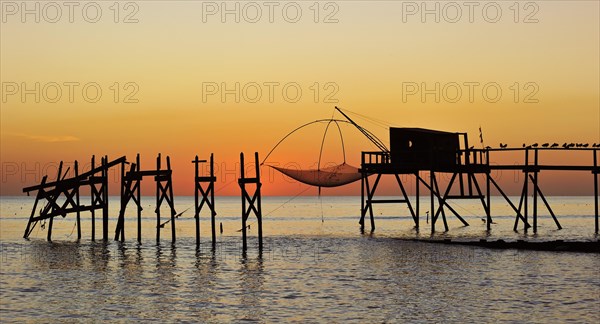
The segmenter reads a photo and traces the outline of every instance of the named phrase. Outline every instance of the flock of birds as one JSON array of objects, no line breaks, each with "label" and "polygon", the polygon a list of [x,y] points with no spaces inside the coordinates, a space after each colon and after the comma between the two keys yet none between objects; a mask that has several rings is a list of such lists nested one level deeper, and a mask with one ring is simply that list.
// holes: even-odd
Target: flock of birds
[{"label": "flock of birds", "polygon": [[[539,148],[537,147],[546,148],[558,148],[560,144],[556,143],[550,144],[551,143],[546,143],[539,145],[541,144],[536,143],[528,145],[524,143],[522,145],[523,148]],[[586,148],[590,147],[590,143],[563,143],[561,147],[567,149],[572,148]],[[600,148],[600,143],[592,143],[591,146],[593,148]],[[502,143],[500,143],[500,148],[503,149],[508,147],[508,144]],[[486,149],[491,149],[491,147],[487,145]]]}]

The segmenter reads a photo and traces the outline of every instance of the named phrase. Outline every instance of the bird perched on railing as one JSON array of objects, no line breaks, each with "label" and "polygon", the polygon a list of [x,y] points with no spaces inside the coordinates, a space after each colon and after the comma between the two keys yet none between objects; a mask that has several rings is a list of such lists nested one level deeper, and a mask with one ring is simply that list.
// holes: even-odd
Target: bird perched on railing
[{"label": "bird perched on railing", "polygon": [[538,147],[538,143],[535,143],[531,145],[531,147],[536,148]]},{"label": "bird perched on railing", "polygon": [[570,144],[564,143],[563,143],[562,147],[564,148],[568,148],[568,145]]},{"label": "bird perched on railing", "polygon": [[559,144],[557,143],[553,143],[551,146],[551,148],[554,148],[559,146]]},{"label": "bird perched on railing", "polygon": [[545,143],[541,145],[543,146],[541,147],[546,148],[550,146],[550,144],[549,143]]},{"label": "bird perched on railing", "polygon": [[508,144],[506,144],[500,143],[500,148],[504,149],[505,147],[506,149]]}]

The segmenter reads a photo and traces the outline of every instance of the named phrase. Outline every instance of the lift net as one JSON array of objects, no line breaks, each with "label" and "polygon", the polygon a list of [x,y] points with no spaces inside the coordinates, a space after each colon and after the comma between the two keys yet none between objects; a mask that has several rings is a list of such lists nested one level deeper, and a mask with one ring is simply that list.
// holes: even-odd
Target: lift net
[{"label": "lift net", "polygon": [[345,163],[343,163],[338,165],[319,169],[312,169],[304,170],[283,168],[274,166],[269,166],[276,170],[302,183],[314,186],[323,187],[335,187],[345,185],[361,179],[361,174],[357,168]]}]

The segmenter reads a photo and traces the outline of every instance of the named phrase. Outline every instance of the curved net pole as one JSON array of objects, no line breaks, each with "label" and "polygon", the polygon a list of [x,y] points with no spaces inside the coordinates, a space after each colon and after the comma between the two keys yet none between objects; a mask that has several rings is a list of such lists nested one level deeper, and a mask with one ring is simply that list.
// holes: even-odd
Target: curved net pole
[{"label": "curved net pole", "polygon": [[327,122],[335,121],[337,123],[342,122],[347,123],[351,123],[349,122],[344,120],[332,119],[319,119],[321,120],[316,120],[302,125],[293,130],[283,137],[269,152],[265,157],[261,163],[260,165],[263,165],[276,148],[286,139],[294,133],[305,127],[316,123]]},{"label": "curved net pole", "polygon": [[345,147],[343,137],[341,130],[341,129],[337,120],[331,119],[328,123],[325,129],[320,149],[318,162],[317,169],[318,170],[320,170],[320,164],[322,156],[325,141],[329,126],[332,124],[330,123],[335,123],[338,129],[338,130],[340,137],[343,155],[344,164],[346,162]]}]

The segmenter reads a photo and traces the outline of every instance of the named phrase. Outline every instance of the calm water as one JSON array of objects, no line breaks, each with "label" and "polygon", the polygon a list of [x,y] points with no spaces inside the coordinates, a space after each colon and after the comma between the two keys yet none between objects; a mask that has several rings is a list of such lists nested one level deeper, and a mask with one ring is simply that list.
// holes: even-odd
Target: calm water
[{"label": "calm water", "polygon": [[[52,243],[45,242],[46,230],[36,227],[29,242],[21,238],[34,199],[21,197],[0,199],[0,321],[5,322],[37,321],[42,322],[67,321],[136,320],[221,322],[225,321],[374,322],[559,322],[570,321],[596,323],[600,321],[600,257],[596,254],[499,250],[404,241],[397,238],[430,238],[429,230],[414,231],[412,221],[406,217],[408,210],[402,205],[375,206],[377,231],[372,235],[360,235],[357,224],[361,199],[354,197],[263,198],[265,248],[261,256],[256,250],[256,226],[251,226],[248,255],[240,253],[240,198],[220,198],[217,202],[218,220],[224,227],[215,250],[211,249],[208,216],[202,216],[202,245],[196,250],[191,208],[177,220],[177,244],[170,244],[170,224],[165,225],[160,244],[155,243],[155,217],[152,198],[144,199],[143,244],[135,243],[135,221],[133,213],[127,214],[126,243],[90,241],[90,214],[82,214],[83,239],[77,243],[73,215],[55,220]],[[435,234],[440,238],[468,239],[543,240],[554,239],[597,240],[593,233],[593,200],[589,197],[549,197],[564,229],[559,231],[548,216],[542,216],[538,235],[512,232],[513,217],[508,206],[495,199],[492,204],[495,224],[491,233],[486,234],[481,205],[466,201],[454,205],[472,226],[464,227],[456,219],[449,217],[450,232]],[[176,197],[177,210],[182,211],[193,205],[193,197]],[[111,238],[114,234],[114,219],[119,204],[116,199],[111,205]],[[97,239],[101,234],[100,222],[97,217]]]}]

